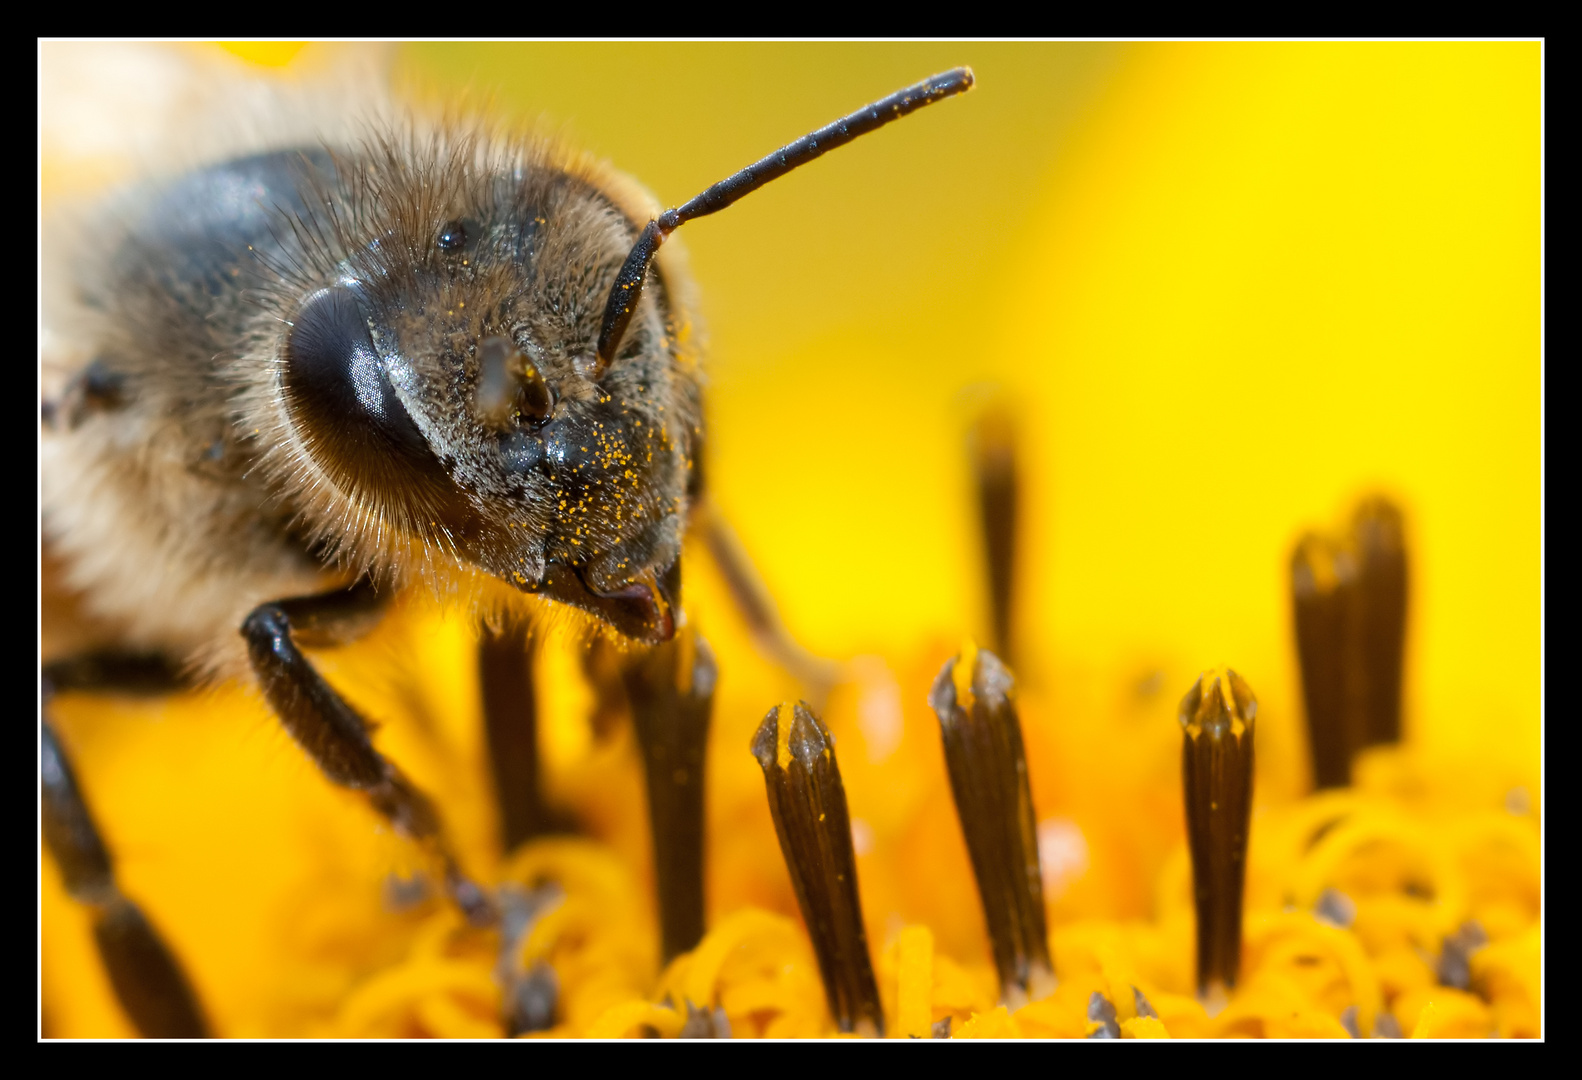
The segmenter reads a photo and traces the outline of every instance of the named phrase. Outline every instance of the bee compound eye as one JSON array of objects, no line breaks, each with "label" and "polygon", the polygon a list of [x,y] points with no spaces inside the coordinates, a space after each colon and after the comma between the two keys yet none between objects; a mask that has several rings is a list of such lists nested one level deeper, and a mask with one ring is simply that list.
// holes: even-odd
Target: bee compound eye
[{"label": "bee compound eye", "polygon": [[343,466],[362,473],[391,456],[437,469],[437,463],[428,444],[394,390],[370,334],[367,313],[356,291],[337,285],[311,294],[304,302],[287,335],[285,353],[285,387],[293,415],[317,453],[326,452]]},{"label": "bee compound eye", "polygon": [[451,252],[458,251],[466,245],[468,238],[468,231],[464,222],[454,219],[445,223],[441,228],[437,238],[437,245],[442,251]]}]

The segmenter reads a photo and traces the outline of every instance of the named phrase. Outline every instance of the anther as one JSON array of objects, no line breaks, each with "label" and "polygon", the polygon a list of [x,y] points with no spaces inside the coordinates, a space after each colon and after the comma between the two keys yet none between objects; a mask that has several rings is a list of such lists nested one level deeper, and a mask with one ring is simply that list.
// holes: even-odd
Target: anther
[{"label": "anther", "polygon": [[1408,570],[1401,511],[1389,501],[1376,497],[1360,504],[1353,519],[1352,537],[1357,556],[1358,600],[1355,625],[1358,639],[1355,654],[1361,666],[1362,745],[1392,744],[1400,740],[1401,700],[1408,589]]},{"label": "anther", "polygon": [[1308,534],[1298,544],[1291,561],[1291,583],[1295,628],[1315,784],[1315,788],[1346,787],[1350,782],[1350,762],[1362,736],[1353,626],[1357,601],[1356,568],[1351,554],[1319,534]]},{"label": "anther", "polygon": [[1016,555],[1016,530],[1018,515],[1018,483],[1014,427],[1005,409],[995,407],[981,417],[974,432],[973,463],[977,487],[989,592],[993,645],[999,656],[1014,665],[1017,656],[1013,648],[1014,596],[1013,579]]},{"label": "anther", "polygon": [[1183,779],[1188,837],[1193,869],[1194,898],[1197,924],[1197,977],[1199,996],[1213,1002],[1235,985],[1240,961],[1242,910],[1254,767],[1254,727],[1258,704],[1244,680],[1228,669],[1205,672],[1181,702],[1179,718],[1184,731]]},{"label": "anther", "polygon": [[831,1013],[842,1031],[882,1036],[884,1022],[861,913],[849,812],[830,733],[804,703],[783,704],[770,711],[759,726],[751,750],[763,770],[771,813],[790,875],[817,957]]},{"label": "anther", "polygon": [[622,675],[645,765],[664,962],[695,947],[704,933],[704,779],[705,753],[717,668],[706,642],[686,625],[671,640],[642,653],[623,667]]},{"label": "anther", "polygon": [[1055,983],[1048,948],[1036,827],[1024,746],[1015,705],[1013,676],[994,654],[968,643],[960,656],[944,665],[931,690],[928,702],[938,715],[953,794],[977,881],[1004,999],[1013,1008],[1053,991]]}]

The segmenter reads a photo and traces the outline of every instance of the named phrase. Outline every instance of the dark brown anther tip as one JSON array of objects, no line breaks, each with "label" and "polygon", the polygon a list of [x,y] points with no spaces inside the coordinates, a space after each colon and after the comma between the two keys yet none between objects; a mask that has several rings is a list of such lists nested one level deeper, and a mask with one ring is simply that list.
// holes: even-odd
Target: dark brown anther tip
[{"label": "dark brown anther tip", "polygon": [[1317,533],[1302,537],[1290,561],[1293,612],[1315,788],[1344,787],[1350,784],[1351,758],[1363,740],[1360,672],[1357,661],[1354,628],[1358,613],[1359,595],[1356,564],[1352,552]]},{"label": "dark brown anther tip", "polygon": [[805,703],[785,703],[770,711],[757,729],[751,748],[764,773],[770,809],[796,895],[817,956],[831,1014],[841,1031],[883,1035],[884,1021],[861,912],[849,814],[831,735]]},{"label": "dark brown anther tip", "polygon": [[1183,781],[1197,923],[1197,969],[1199,996],[1212,1001],[1234,986],[1239,972],[1243,897],[1254,766],[1254,736],[1257,702],[1246,682],[1229,668],[1205,672],[1182,700],[1179,717],[1184,733]]},{"label": "dark brown anther tip", "polygon": [[952,789],[982,901],[1004,999],[1012,1008],[1051,993],[1056,985],[1048,947],[1034,808],[1019,720],[1014,704],[1014,677],[995,655],[968,642],[960,656],[946,663],[932,687],[928,702],[938,715]]},{"label": "dark brown anther tip", "polygon": [[634,655],[621,671],[645,765],[664,962],[695,947],[704,933],[704,801],[705,755],[717,670],[711,650],[690,626],[685,626],[669,641]]},{"label": "dark brown anther tip", "polygon": [[1357,558],[1358,602],[1355,614],[1356,659],[1360,667],[1361,745],[1392,744],[1400,740],[1402,687],[1409,581],[1404,523],[1400,509],[1381,497],[1364,500],[1355,511],[1352,527],[1352,542]]}]

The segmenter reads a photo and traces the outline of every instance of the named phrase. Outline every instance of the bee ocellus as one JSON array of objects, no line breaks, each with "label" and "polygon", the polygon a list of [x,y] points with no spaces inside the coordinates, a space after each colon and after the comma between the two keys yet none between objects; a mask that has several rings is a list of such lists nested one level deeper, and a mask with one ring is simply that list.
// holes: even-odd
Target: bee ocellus
[{"label": "bee ocellus", "polygon": [[50,695],[65,690],[153,689],[197,676],[254,679],[279,721],[333,783],[365,792],[376,810],[442,860],[449,893],[475,923],[495,918],[495,903],[450,857],[438,811],[370,741],[367,724],[317,672],[300,647],[356,638],[404,588],[421,587],[476,607],[548,602],[569,607],[640,647],[669,640],[681,622],[681,542],[702,493],[704,439],[700,366],[683,269],[659,250],[670,232],[840,144],[972,84],[961,68],[907,89],[806,137],[662,215],[638,186],[601,164],[538,139],[508,137],[483,124],[373,121],[349,135],[268,147],[123,189],[85,219],[77,231],[92,241],[44,254],[71,287],[46,303],[47,352],[70,376],[42,401],[41,476],[46,617],[64,626],[44,654],[44,832],[73,896],[101,911],[99,948],[129,1015],[146,1034],[201,1035],[203,1016],[154,927],[117,890],[110,860],[47,719]]}]

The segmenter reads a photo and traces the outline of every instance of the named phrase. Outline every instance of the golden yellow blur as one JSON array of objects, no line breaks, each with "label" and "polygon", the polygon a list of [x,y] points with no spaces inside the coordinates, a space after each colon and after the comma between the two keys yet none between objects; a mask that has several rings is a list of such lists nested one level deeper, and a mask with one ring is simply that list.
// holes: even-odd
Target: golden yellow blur
[{"label": "golden yellow blur", "polygon": [[[1287,804],[1308,787],[1285,570],[1303,528],[1341,521],[1358,495],[1381,490],[1404,506],[1413,568],[1404,727],[1418,757],[1359,761],[1358,786],[1375,795],[1420,789],[1441,762],[1487,761],[1490,776],[1450,771],[1434,798],[1478,788],[1482,813],[1512,775],[1537,788],[1541,732],[1541,46],[1537,44],[558,44],[404,45],[389,57],[396,85],[420,102],[467,94],[605,156],[673,205],[790,139],[897,87],[961,63],[974,67],[978,88],[867,138],[678,233],[698,283],[709,347],[709,484],[803,645],[825,657],[873,654],[827,704],[854,817],[875,839],[858,866],[880,980],[909,1031],[925,1023],[915,984],[932,963],[933,1011],[978,1034],[1077,1034],[1087,991],[1147,983],[1160,1027],[1115,995],[1127,1033],[1210,1034],[1189,992],[1190,878],[1182,860],[1176,699],[1202,668],[1231,664],[1258,692],[1259,804]],[[117,856],[123,885],[167,930],[224,1035],[462,1032],[440,1024],[363,1025],[351,989],[421,952],[423,914],[387,911],[377,884],[412,857],[358,799],[332,791],[247,691],[227,688],[166,703],[111,706],[63,698],[59,723]],[[1070,825],[1064,870],[1046,878],[1060,1000],[997,1016],[982,919],[923,694],[962,635],[987,636],[988,614],[965,439],[989,399],[1011,402],[1022,441],[1021,698],[1035,802],[1042,818]],[[1361,999],[1400,993],[1422,1034],[1537,1032],[1537,883],[1525,863],[1467,902],[1502,932],[1481,956],[1506,996],[1492,1014],[1448,991],[1434,997],[1412,948],[1434,916],[1363,907],[1369,927],[1388,986],[1360,991],[1356,958],[1307,922],[1279,922],[1276,877],[1296,865],[1279,845],[1302,831],[1306,804],[1278,805],[1254,830],[1247,947],[1272,981],[1257,1002],[1285,1002],[1295,940]],[[328,676],[382,725],[379,744],[441,805],[470,871],[507,873],[496,850],[466,619],[418,614],[324,660]],[[775,943],[789,931],[747,905],[795,913],[748,739],[765,710],[799,690],[750,648],[710,567],[688,561],[688,609],[721,661],[709,779],[710,930]],[[636,881],[650,874],[641,776],[629,732],[594,746],[570,646],[542,658],[550,800],[573,806]],[[43,858],[43,994],[48,1035],[130,1035],[93,956],[85,921]],[[618,981],[587,992],[575,1031],[675,1026],[623,999],[643,992]],[[1470,811],[1433,857],[1479,865],[1503,858],[1496,827]],[[816,1033],[823,1021],[816,977],[799,951],[788,1009],[773,1032]],[[1251,1005],[1222,1019],[1229,1033],[1333,1035],[1332,1015],[1270,1019]],[[333,65],[334,45],[231,53],[284,79]],[[78,192],[111,165],[64,169],[45,132],[45,194]],[[666,987],[701,980],[697,950],[660,979]],[[1126,942],[1092,921],[1149,919]]]}]

